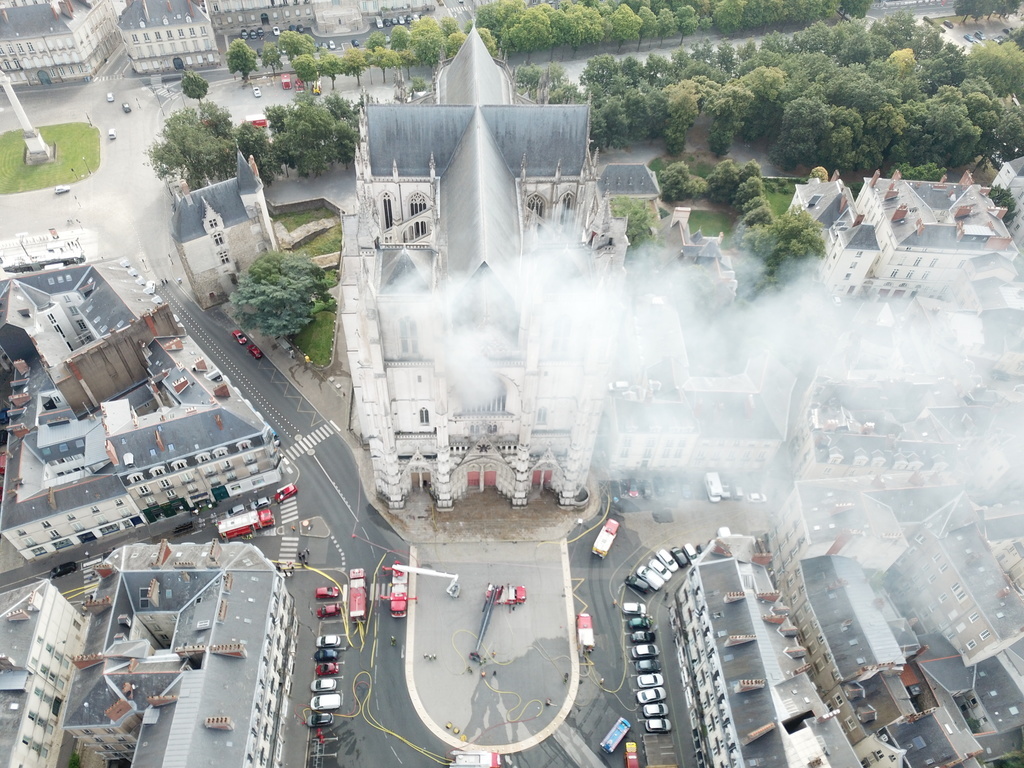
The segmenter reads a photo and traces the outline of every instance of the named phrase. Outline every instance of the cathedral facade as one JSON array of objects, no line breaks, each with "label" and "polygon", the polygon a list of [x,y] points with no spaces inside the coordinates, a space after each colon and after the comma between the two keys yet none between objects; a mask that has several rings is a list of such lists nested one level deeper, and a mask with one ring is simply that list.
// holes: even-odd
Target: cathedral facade
[{"label": "cathedral facade", "polygon": [[599,190],[596,157],[589,147],[589,107],[582,105],[535,105],[516,97],[509,73],[491,58],[476,32],[472,32],[458,54],[438,72],[431,103],[366,106],[355,160],[359,209],[344,218],[341,319],[353,383],[356,428],[373,461],[376,494],[393,509],[401,509],[414,488],[428,490],[440,510],[492,487],[515,506],[525,506],[541,492],[554,493],[562,506],[586,503],[586,485],[620,323],[626,240],[624,220],[614,218]]}]

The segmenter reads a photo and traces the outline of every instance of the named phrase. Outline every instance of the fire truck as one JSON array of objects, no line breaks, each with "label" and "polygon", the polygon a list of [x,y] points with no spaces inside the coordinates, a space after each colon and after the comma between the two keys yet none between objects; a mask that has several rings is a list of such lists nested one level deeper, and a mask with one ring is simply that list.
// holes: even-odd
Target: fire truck
[{"label": "fire truck", "polygon": [[594,650],[595,646],[595,641],[592,624],[592,620],[590,615],[586,613],[577,614],[577,627],[579,648],[582,653],[588,653]]},{"label": "fire truck", "polygon": [[243,513],[217,522],[218,533],[225,539],[229,540],[253,534],[255,531],[274,526],[275,522],[272,510],[268,508]]},{"label": "fire truck", "polygon": [[625,768],[640,768],[637,746],[636,742],[627,742],[625,746],[624,763]]},{"label": "fire truck", "polygon": [[365,573],[363,569],[357,568],[349,570],[349,612],[350,620],[354,622],[364,621],[366,617],[366,590]]},{"label": "fire truck", "polygon": [[408,600],[408,574],[404,569],[392,568],[392,583],[390,595],[391,615],[396,618],[402,618],[407,616]]},{"label": "fire truck", "polygon": [[593,553],[603,558],[607,555],[616,537],[620,522],[610,518],[603,527],[592,548]]}]

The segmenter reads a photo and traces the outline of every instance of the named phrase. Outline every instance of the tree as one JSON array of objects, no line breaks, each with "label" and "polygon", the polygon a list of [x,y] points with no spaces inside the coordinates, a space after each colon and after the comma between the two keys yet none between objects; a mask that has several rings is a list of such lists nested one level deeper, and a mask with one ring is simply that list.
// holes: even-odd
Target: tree
[{"label": "tree", "polygon": [[672,36],[678,32],[678,22],[674,13],[668,8],[663,8],[658,14],[657,20],[658,24],[658,28],[657,33],[661,42],[666,37]]},{"label": "tree", "polygon": [[554,41],[554,35],[548,15],[541,10],[541,6],[532,6],[519,15],[516,21],[511,27],[507,28],[501,38],[503,47],[507,50],[527,53],[527,62],[532,52],[550,47]]},{"label": "tree", "polygon": [[1024,52],[1012,40],[1000,45],[990,40],[983,44],[974,46],[968,58],[968,69],[971,73],[985,78],[991,86],[996,95],[1004,97],[1021,90],[1021,85],[1024,81]]},{"label": "tree", "polygon": [[680,45],[686,36],[694,34],[699,29],[699,20],[695,9],[688,5],[682,5],[675,11],[680,39]]},{"label": "tree", "polygon": [[235,141],[231,126],[231,118],[228,111],[208,101],[202,101],[198,109],[188,108],[174,112],[166,120],[160,137],[146,151],[156,175],[164,181],[184,180],[191,189],[198,189],[211,183],[228,179],[236,173],[237,167]]},{"label": "tree", "polygon": [[559,41],[571,46],[574,56],[580,47],[599,43],[604,39],[605,33],[604,19],[596,8],[580,4],[568,3],[563,3],[559,9],[566,21],[567,33],[564,40]]},{"label": "tree", "polygon": [[702,197],[707,192],[707,184],[704,179],[691,174],[686,163],[680,161],[671,164],[664,168],[658,176],[659,184],[661,188],[661,199],[666,202],[672,202]]},{"label": "tree", "polygon": [[871,7],[873,0],[840,0],[839,6],[841,10],[851,18],[864,18]]},{"label": "tree", "polygon": [[639,33],[637,50],[639,51],[640,44],[645,39],[652,39],[659,35],[659,23],[658,18],[647,6],[641,6],[637,14],[641,22]]},{"label": "tree", "polygon": [[634,251],[639,248],[645,243],[654,239],[653,227],[657,222],[657,218],[650,204],[645,201],[627,197],[616,197],[611,200],[611,211],[614,216],[627,218],[626,234],[630,243],[629,248]]},{"label": "tree", "polygon": [[751,227],[743,237],[743,242],[752,254],[762,262],[764,269],[761,288],[786,281],[796,276],[800,265],[808,259],[821,258],[825,255],[825,246],[818,223],[804,210],[791,210],[774,219],[771,223]]},{"label": "tree", "polygon": [[349,164],[354,156],[357,134],[354,126],[355,114],[353,110],[350,119],[338,120],[326,105],[318,103],[303,93],[292,105],[284,107],[276,106],[266,110],[274,136],[274,148],[281,163],[295,169],[301,177],[318,176],[325,172],[335,163]]},{"label": "tree", "polygon": [[695,122],[699,115],[698,94],[697,89],[693,81],[683,81],[665,88],[668,104],[668,121],[664,132],[667,151],[673,155],[681,154],[685,147],[686,135]]},{"label": "tree", "polygon": [[822,182],[828,182],[829,177],[827,169],[821,166],[817,166],[812,168],[809,174],[809,179],[817,179]]},{"label": "tree", "polygon": [[1008,209],[1003,217],[1003,222],[1008,225],[1015,218],[1017,211],[1017,204],[1012,192],[1006,188],[998,186],[993,186],[990,191],[989,197],[996,206]]},{"label": "tree", "polygon": [[350,48],[345,50],[340,58],[343,66],[341,74],[349,76],[355,76],[357,79],[357,86],[361,85],[361,74],[369,68],[370,64],[364,51],[358,48]]},{"label": "tree", "polygon": [[754,176],[740,182],[736,190],[732,203],[734,207],[740,210],[747,211],[753,207],[751,203],[761,199],[765,199],[765,186],[762,178],[758,176]]},{"label": "tree", "polygon": [[292,59],[291,64],[298,78],[308,83],[313,83],[319,76],[319,69],[317,60],[312,56],[308,54],[302,54]]},{"label": "tree", "polygon": [[524,0],[498,0],[497,2],[481,5],[476,8],[476,27],[489,29],[496,39],[502,40],[505,30],[515,22],[520,14],[524,12],[526,7]]},{"label": "tree", "polygon": [[391,37],[391,41],[390,45],[392,50],[401,51],[409,50],[411,38],[409,30],[402,25],[397,27],[392,27]]},{"label": "tree", "polygon": [[368,58],[372,65],[381,69],[384,82],[386,82],[386,69],[393,69],[401,67],[403,61],[400,53],[395,51],[384,48],[378,48],[370,52]]},{"label": "tree", "polygon": [[919,181],[939,181],[946,173],[946,169],[933,163],[929,163],[922,165],[913,165],[909,163],[897,163],[893,167],[900,172],[904,179]]},{"label": "tree", "polygon": [[261,54],[261,59],[263,66],[271,68],[275,76],[277,69],[281,67],[282,61],[281,52],[275,43],[269,42],[265,44]]},{"label": "tree", "polygon": [[226,59],[229,72],[238,73],[242,76],[243,81],[247,81],[250,73],[256,70],[258,65],[256,52],[242,40],[236,39],[231,42],[228,49]]},{"label": "tree", "polygon": [[206,97],[209,89],[209,84],[207,80],[193,70],[187,70],[182,79],[182,92],[184,96],[199,101]]},{"label": "tree", "polygon": [[488,52],[493,58],[497,58],[499,54],[499,46],[491,31],[485,28],[478,29],[478,33]]},{"label": "tree", "polygon": [[331,53],[326,53],[320,57],[317,63],[319,71],[322,76],[327,76],[331,79],[332,85],[332,90],[334,90],[336,77],[341,74],[344,74],[345,70],[344,64],[338,55]]},{"label": "tree", "polygon": [[236,129],[236,139],[238,151],[247,159],[252,156],[260,172],[260,176],[265,186],[270,186],[278,175],[280,164],[277,160],[266,129],[254,125],[248,122],[244,122]]},{"label": "tree", "polygon": [[622,44],[629,41],[638,40],[643,21],[630,9],[629,5],[620,4],[611,15],[609,19],[611,26],[610,38],[619,44],[618,48],[621,52]]},{"label": "tree", "polygon": [[277,46],[291,61],[302,54],[315,55],[317,48],[314,38],[309,35],[288,30],[282,32],[278,39]]},{"label": "tree", "polygon": [[441,55],[444,49],[444,36],[436,20],[432,17],[425,17],[413,23],[410,30],[410,47],[418,63],[424,66],[435,67],[440,63]]},{"label": "tree", "polygon": [[300,331],[310,322],[312,308],[317,301],[326,301],[330,296],[328,289],[330,282],[322,269],[303,253],[287,253],[269,251],[260,256],[240,278],[238,286],[231,296],[231,303],[236,311],[236,318],[240,326],[275,338],[294,335]]},{"label": "tree", "polygon": [[815,164],[820,159],[823,142],[827,139],[828,129],[828,106],[820,100],[806,95],[791,100],[784,108],[781,128],[778,140],[770,152],[773,162],[784,168],[792,168],[800,164]]},{"label": "tree", "polygon": [[517,86],[524,92],[531,96],[531,98],[535,97],[540,84],[541,77],[543,73],[542,69],[538,66],[534,64],[529,64],[518,67],[515,72],[515,81]]},{"label": "tree", "polygon": [[754,102],[754,95],[741,84],[730,82],[709,97],[703,111],[712,117],[713,121],[709,138],[709,148],[717,155],[724,155],[731,145],[735,134],[741,129],[749,110]]},{"label": "tree", "polygon": [[720,0],[715,4],[713,15],[715,26],[725,34],[729,34],[738,31],[742,26],[745,0]]},{"label": "tree", "polygon": [[446,58],[453,58],[461,48],[467,38],[467,34],[459,30],[449,35],[445,40],[445,45],[444,49]]},{"label": "tree", "polygon": [[708,190],[708,199],[714,202],[731,204],[736,194],[737,189],[740,183],[740,169],[732,159],[725,159],[717,164],[707,176]]}]

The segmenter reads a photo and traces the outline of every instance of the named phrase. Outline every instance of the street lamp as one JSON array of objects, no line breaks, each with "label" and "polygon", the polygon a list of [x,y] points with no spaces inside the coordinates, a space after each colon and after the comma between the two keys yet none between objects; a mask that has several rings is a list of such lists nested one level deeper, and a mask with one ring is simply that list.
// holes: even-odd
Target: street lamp
[{"label": "street lamp", "polygon": [[82,159],[83,161],[86,165],[88,172],[89,175],[91,175],[91,168],[88,163],[85,157],[83,155]]}]

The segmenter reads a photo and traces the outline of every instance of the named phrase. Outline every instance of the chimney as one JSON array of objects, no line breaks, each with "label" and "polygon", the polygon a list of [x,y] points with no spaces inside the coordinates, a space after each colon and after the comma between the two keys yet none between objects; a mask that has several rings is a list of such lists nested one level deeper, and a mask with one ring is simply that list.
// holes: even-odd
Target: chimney
[{"label": "chimney", "polygon": [[890,220],[894,222],[899,222],[905,220],[907,214],[909,210],[907,204],[902,204],[897,207]]},{"label": "chimney", "polygon": [[230,717],[222,716],[217,717],[209,717],[205,719],[205,727],[212,729],[227,730],[234,730],[233,720]]},{"label": "chimney", "polygon": [[160,452],[165,452],[165,446],[163,442],[161,433],[158,427],[154,432],[155,439],[157,447]]},{"label": "chimney", "polygon": [[917,233],[919,236],[923,234],[925,228],[924,223],[922,218],[918,218],[916,223],[917,229]]},{"label": "chimney", "polygon": [[836,168],[830,178],[830,181],[833,182],[838,181],[840,178],[840,174],[838,170],[838,168]]},{"label": "chimney", "polygon": [[964,186],[968,185],[973,184],[973,177],[969,170],[965,170],[965,171],[959,183]]},{"label": "chimney", "polygon": [[[189,196],[190,192],[189,186],[185,180],[180,180],[179,185],[181,192],[183,196]],[[143,3],[145,8],[145,0],[141,0]]]},{"label": "chimney", "polygon": [[870,182],[870,187],[875,187],[877,182],[880,177],[880,170],[876,170],[874,173],[872,178]]},{"label": "chimney", "polygon": [[214,417],[215,422],[219,430],[223,430],[224,428],[222,418],[218,412]]},{"label": "chimney", "polygon": [[119,720],[125,715],[132,710],[132,705],[123,699],[119,699],[106,709],[104,713],[110,721],[115,722]]},{"label": "chimney", "polygon": [[902,175],[900,171],[897,169],[892,173],[892,177],[893,183],[902,179]]},{"label": "chimney", "polygon": [[103,662],[105,658],[103,654],[92,654],[88,655],[79,655],[72,658],[72,664],[78,669],[85,669],[94,666]]},{"label": "chimney", "polygon": [[971,215],[973,209],[973,205],[963,205],[958,207],[957,211],[955,213],[954,218],[958,219],[966,217]]},{"label": "chimney", "polygon": [[853,225],[854,226],[858,226],[862,223],[864,219],[864,215],[862,214],[857,214],[854,220]]},{"label": "chimney", "polygon": [[840,195],[840,199],[839,208],[840,212],[844,212],[848,206],[848,202],[847,198],[845,194]]}]

